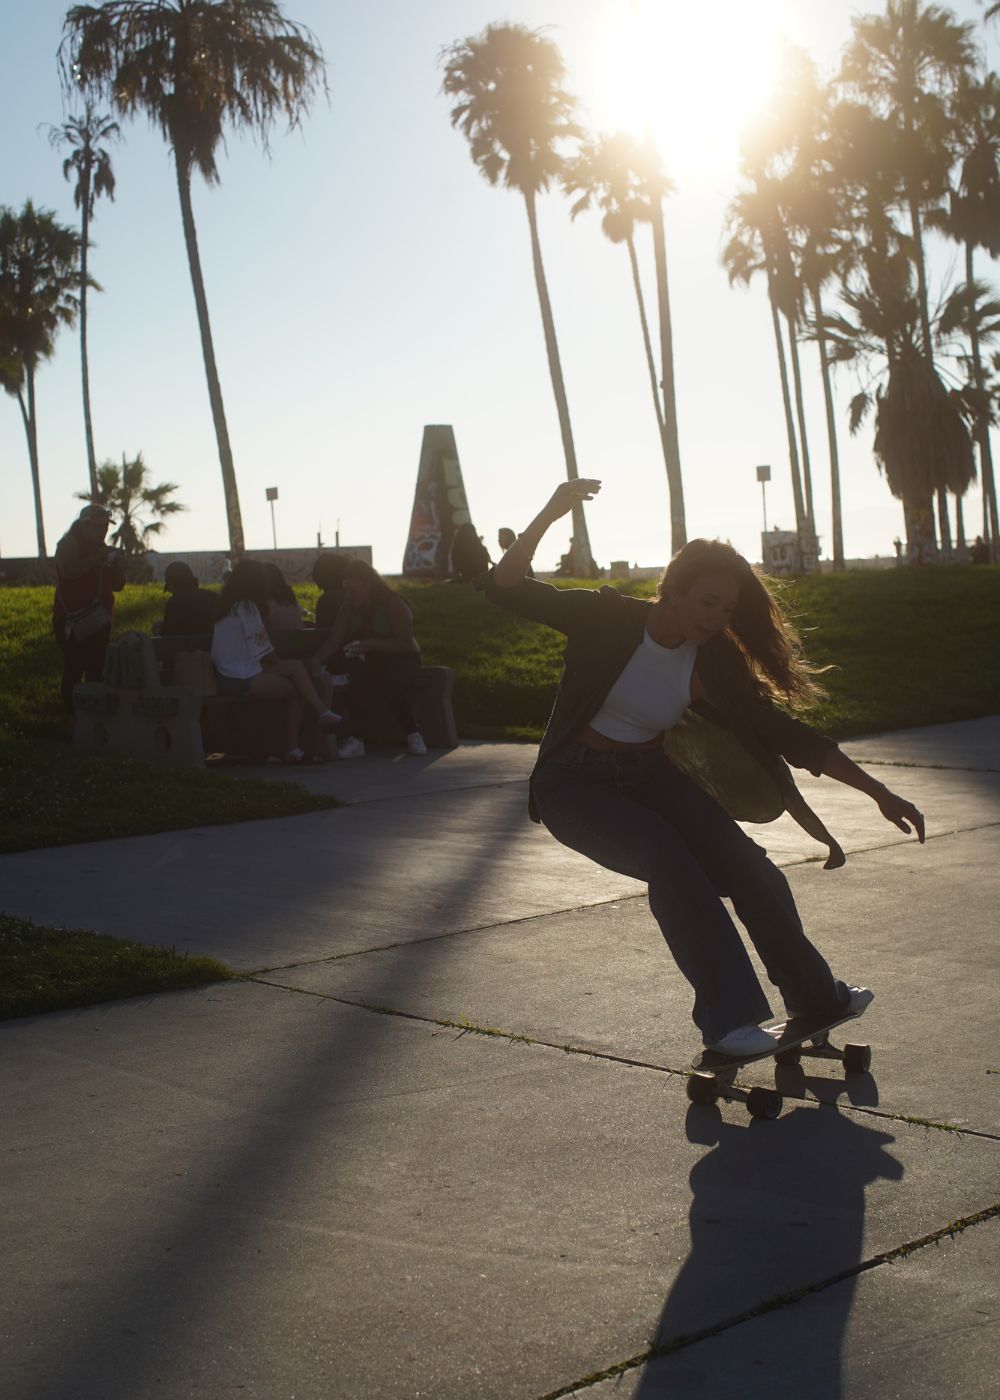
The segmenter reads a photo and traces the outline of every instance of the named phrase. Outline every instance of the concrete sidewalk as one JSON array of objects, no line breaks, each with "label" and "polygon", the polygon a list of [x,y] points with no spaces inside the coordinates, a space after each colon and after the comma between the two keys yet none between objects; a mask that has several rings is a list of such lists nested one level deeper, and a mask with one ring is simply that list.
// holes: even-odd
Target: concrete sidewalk
[{"label": "concrete sidewalk", "polygon": [[421,761],[386,755],[305,772],[303,779],[352,803],[331,813],[0,857],[0,905],[9,912],[214,953],[253,975],[246,981],[0,1026],[5,1278],[0,1314],[0,1393],[8,1400],[451,1398],[772,1397],[776,1391],[805,1400],[996,1395],[1000,1311],[1000,1060],[997,1046],[1000,718],[854,741],[843,746],[926,811],[929,841],[919,849],[856,793],[805,777],[807,797],[852,855],[843,871],[821,871],[816,845],[785,820],[754,832],[786,869],[806,924],[839,973],[874,985],[879,998],[855,1033],[874,1044],[873,1075],[842,1079],[832,1066],[780,1071],[786,1110],[777,1122],[752,1122],[741,1106],[687,1107],[683,1073],[695,1047],[688,995],[635,883],[592,867],[525,819],[525,780],[533,750],[481,743]]}]

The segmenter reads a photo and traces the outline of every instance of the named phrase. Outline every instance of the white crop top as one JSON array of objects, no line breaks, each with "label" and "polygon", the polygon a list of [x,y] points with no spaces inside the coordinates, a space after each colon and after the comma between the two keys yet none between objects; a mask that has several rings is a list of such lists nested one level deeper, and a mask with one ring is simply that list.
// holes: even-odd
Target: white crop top
[{"label": "white crop top", "polygon": [[591,727],[608,738],[622,742],[641,743],[654,739],[660,732],[676,725],[690,702],[690,687],[697,647],[694,642],[686,642],[675,648],[660,646],[646,633],[609,693],[602,707],[590,721]]}]

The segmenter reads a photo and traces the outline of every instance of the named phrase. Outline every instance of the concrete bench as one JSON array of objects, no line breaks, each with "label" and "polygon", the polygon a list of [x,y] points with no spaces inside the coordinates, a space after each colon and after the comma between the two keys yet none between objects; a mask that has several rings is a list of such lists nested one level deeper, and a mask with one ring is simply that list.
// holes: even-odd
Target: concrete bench
[{"label": "concrete bench", "polygon": [[[140,670],[129,687],[80,682],[74,689],[74,747],[87,754],[118,752],[142,760],[186,766],[204,766],[206,753],[221,752],[261,758],[284,751],[286,701],[228,697],[206,694],[190,686],[172,684],[175,659],[181,652],[210,652],[211,636],[142,637]],[[421,667],[416,698],[418,723],[429,749],[454,749],[458,741],[452,703],[454,678],[450,667]],[[374,702],[360,722],[366,743],[401,743],[403,735],[381,702]],[[323,631],[305,629],[279,636],[275,646],[280,656],[309,660],[324,639]],[[336,756],[335,740],[319,732],[309,711],[305,717],[304,745],[309,753],[322,757]]]},{"label": "concrete bench", "polygon": [[191,687],[163,686],[149,637],[143,637],[141,674],[136,677],[137,684],[128,688],[110,687],[100,683],[82,682],[74,687],[74,748],[85,754],[119,753],[141,760],[181,766],[204,766],[205,758],[200,722],[203,696]]}]

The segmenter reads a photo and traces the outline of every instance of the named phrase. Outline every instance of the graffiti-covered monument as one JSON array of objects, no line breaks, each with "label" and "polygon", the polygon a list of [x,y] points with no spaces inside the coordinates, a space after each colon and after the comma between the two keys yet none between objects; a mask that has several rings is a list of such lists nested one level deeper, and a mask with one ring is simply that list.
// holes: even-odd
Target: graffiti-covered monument
[{"label": "graffiti-covered monument", "polygon": [[410,528],[403,561],[403,576],[431,581],[440,580],[465,571],[458,561],[459,546],[467,554],[471,543],[486,557],[472,523],[461,471],[453,428],[449,425],[427,425],[424,429]]}]

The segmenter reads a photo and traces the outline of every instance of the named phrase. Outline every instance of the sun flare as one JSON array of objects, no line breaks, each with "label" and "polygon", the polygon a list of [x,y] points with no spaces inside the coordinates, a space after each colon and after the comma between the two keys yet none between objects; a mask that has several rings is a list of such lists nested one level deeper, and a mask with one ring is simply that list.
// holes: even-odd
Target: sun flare
[{"label": "sun flare", "polygon": [[715,0],[709,7],[694,0],[618,0],[602,40],[603,99],[599,115],[601,130],[625,129],[640,137],[650,130],[669,173],[676,179],[690,178],[700,173],[710,176],[736,169],[740,127],[771,93],[774,67],[774,49],[781,22],[782,0]]}]

